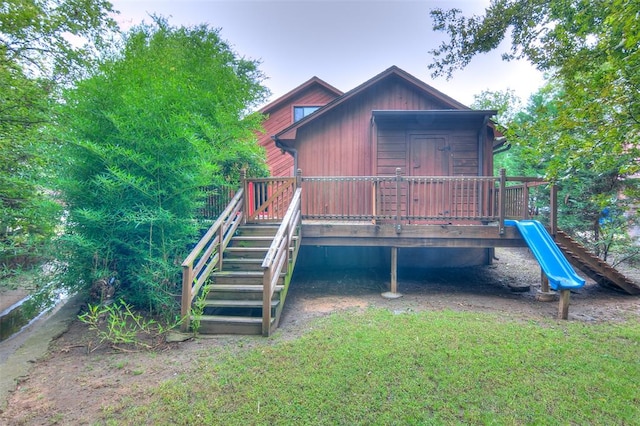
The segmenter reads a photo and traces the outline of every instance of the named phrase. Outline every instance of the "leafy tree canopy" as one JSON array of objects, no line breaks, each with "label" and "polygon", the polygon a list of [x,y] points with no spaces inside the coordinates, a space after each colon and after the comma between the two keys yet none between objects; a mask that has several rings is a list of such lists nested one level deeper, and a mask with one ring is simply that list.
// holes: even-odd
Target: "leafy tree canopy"
[{"label": "leafy tree canopy", "polygon": [[[482,16],[463,17],[461,11],[436,9],[431,12],[434,30],[446,32],[450,39],[431,52],[435,59],[429,66],[435,76],[451,76],[454,71],[467,65],[476,54],[496,49],[506,36],[511,38],[511,49],[503,54],[504,60],[527,59],[539,69],[549,72],[551,77],[560,87],[554,102],[557,113],[549,125],[558,132],[548,132],[550,138],[545,146],[551,150],[540,154],[558,157],[558,161],[552,161],[546,171],[547,176],[554,179],[566,177],[585,167],[597,173],[632,174],[640,170],[640,35],[640,5],[637,0],[494,0]],[[536,122],[540,126],[546,126],[547,122]]]},{"label": "leafy tree canopy", "polygon": [[[516,115],[522,108],[522,104],[520,99],[513,90],[509,89],[504,91],[492,91],[486,90],[474,96],[474,100],[470,106],[475,109],[493,109],[497,110],[497,115],[493,120],[496,126],[497,130],[506,135]],[[503,150],[494,156],[494,174],[497,175],[500,169],[506,169],[507,174],[514,176],[522,175],[526,175],[521,168],[521,163],[515,149],[512,146],[511,149]]]},{"label": "leafy tree canopy", "polygon": [[113,276],[119,281],[119,292],[140,307],[171,311],[180,280],[180,263],[197,237],[197,216],[203,197],[202,187],[208,185],[221,186],[238,176],[240,168],[249,167],[254,175],[266,173],[264,154],[255,140],[254,131],[260,127],[261,117],[248,111],[268,94],[257,62],[239,57],[220,36],[218,31],[203,25],[190,28],[170,26],[163,18],[154,18],[154,22],[136,27],[126,34],[122,46],[116,47],[93,75],[65,94],[59,137],[63,145],[62,188],[69,210],[68,232],[64,239],[69,257],[69,280],[90,285],[95,279]]},{"label": "leafy tree canopy", "polygon": [[15,267],[14,260],[33,250],[51,235],[58,220],[59,210],[41,188],[46,185],[44,169],[48,156],[45,152],[47,145],[43,135],[43,126],[51,121],[51,102],[59,93],[58,88],[71,82],[95,58],[94,47],[116,27],[108,15],[112,10],[109,2],[98,0],[5,0],[0,5],[0,265]]}]

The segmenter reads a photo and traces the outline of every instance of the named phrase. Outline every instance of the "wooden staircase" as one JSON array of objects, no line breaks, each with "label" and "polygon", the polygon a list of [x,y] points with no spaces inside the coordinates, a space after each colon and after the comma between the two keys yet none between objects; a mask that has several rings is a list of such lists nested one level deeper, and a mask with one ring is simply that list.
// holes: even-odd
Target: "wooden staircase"
[{"label": "wooden staircase", "polygon": [[630,294],[635,295],[640,294],[640,284],[633,282],[607,263],[593,254],[563,231],[558,230],[555,239],[556,243],[573,266],[579,269],[596,282],[601,285],[607,286],[622,290]]},{"label": "wooden staircase", "polygon": [[[243,225],[238,228],[223,253],[222,269],[211,274],[212,281],[206,298],[203,302],[203,315],[199,317],[200,323],[199,332],[206,334],[262,334],[263,284],[263,271],[262,264],[280,224],[258,224],[256,225]],[[281,273],[276,285],[270,304],[271,308],[271,326],[277,327],[284,303],[288,281],[285,273]]]}]

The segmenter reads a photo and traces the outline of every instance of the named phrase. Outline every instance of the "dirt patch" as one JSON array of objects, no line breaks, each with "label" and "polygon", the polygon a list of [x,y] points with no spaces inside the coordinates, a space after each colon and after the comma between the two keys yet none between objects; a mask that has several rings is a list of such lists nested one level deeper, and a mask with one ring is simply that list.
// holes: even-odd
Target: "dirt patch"
[{"label": "dirt patch", "polygon": [[[279,330],[273,339],[250,336],[213,337],[163,345],[155,352],[115,352],[106,347],[87,354],[89,338],[86,326],[78,321],[72,322],[68,331],[51,344],[49,355],[36,363],[28,376],[23,379],[9,397],[7,407],[0,415],[0,423],[13,425],[76,424],[92,424],[108,412],[119,412],[133,403],[140,404],[148,397],[148,389],[163,381],[190,371],[190,361],[200,354],[214,355],[218,349],[242,350],[298,337],[307,331],[313,319],[344,309],[365,309],[369,307],[381,307],[401,312],[451,309],[464,311],[489,312],[512,318],[537,319],[555,319],[559,304],[538,302],[535,297],[540,284],[540,269],[526,249],[498,250],[495,264],[487,267],[422,271],[404,270],[399,272],[399,290],[404,296],[393,300],[381,298],[380,294],[388,290],[389,276],[373,271],[329,271],[321,275],[297,274],[291,287]],[[603,288],[588,280],[584,288],[572,294],[569,319],[575,321],[606,322],[640,318],[640,299]]]}]

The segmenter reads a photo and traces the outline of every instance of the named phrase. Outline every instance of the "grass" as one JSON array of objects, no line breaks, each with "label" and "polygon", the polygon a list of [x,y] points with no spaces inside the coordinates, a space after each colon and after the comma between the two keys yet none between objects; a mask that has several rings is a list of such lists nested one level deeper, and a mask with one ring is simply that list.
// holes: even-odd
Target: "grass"
[{"label": "grass", "polygon": [[157,386],[145,404],[103,419],[106,423],[202,425],[341,424],[405,425],[422,424],[634,424],[640,416],[640,327],[637,323],[591,324],[572,322],[507,320],[495,315],[451,311],[395,314],[386,310],[370,309],[363,313],[351,312],[335,314],[313,324],[313,329],[300,338],[290,341],[278,341],[277,337],[247,350],[234,349],[203,355],[192,361],[193,371]]}]

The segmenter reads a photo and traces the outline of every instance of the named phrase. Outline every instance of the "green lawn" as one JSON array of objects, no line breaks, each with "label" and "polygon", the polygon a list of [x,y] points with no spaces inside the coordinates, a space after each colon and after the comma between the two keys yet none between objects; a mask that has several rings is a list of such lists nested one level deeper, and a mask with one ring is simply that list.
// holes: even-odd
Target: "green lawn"
[{"label": "green lawn", "polygon": [[395,314],[386,310],[370,309],[363,313],[350,312],[338,313],[312,324],[312,329],[299,339],[279,342],[277,335],[268,344],[241,351],[229,349],[222,354],[218,351],[193,360],[193,373],[178,377],[154,388],[150,404],[135,406],[106,420],[113,424],[243,425],[358,424],[400,425],[415,424],[636,424],[640,418],[640,327],[637,320],[612,324],[588,324],[576,322],[507,320],[495,315],[451,311]]}]

